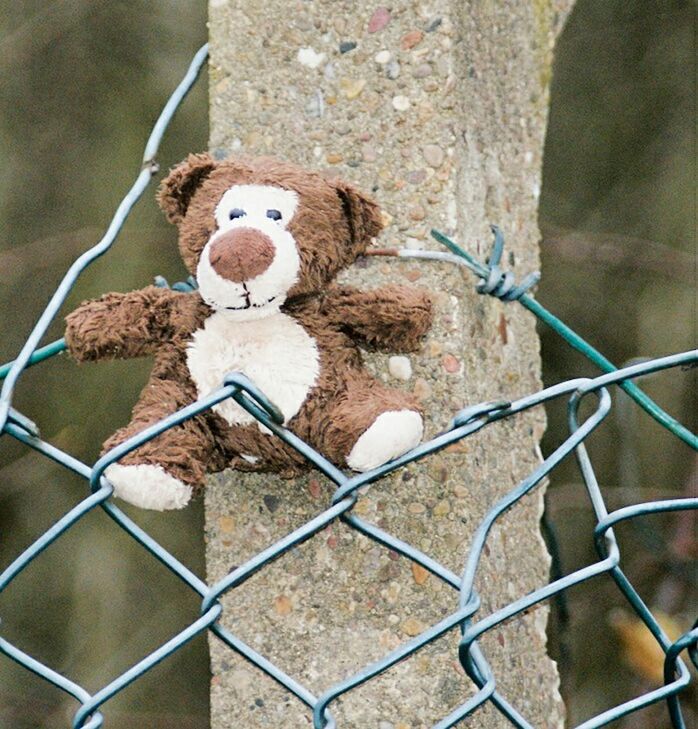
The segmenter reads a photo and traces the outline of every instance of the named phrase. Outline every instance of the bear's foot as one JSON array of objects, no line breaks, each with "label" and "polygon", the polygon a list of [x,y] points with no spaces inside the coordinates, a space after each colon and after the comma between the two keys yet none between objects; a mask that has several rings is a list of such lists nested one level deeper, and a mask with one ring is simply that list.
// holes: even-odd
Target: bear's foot
[{"label": "bear's foot", "polygon": [[141,508],[161,511],[182,508],[188,504],[192,494],[192,487],[182,482],[169,474],[159,465],[142,464],[130,465],[113,464],[105,470],[105,476],[114,485],[114,495],[125,501]]},{"label": "bear's foot", "polygon": [[423,421],[419,413],[411,410],[401,410],[397,411],[387,411],[380,414],[368,429],[357,440],[346,460],[349,467],[353,470],[360,472],[366,472],[402,455],[419,444],[423,434]]}]

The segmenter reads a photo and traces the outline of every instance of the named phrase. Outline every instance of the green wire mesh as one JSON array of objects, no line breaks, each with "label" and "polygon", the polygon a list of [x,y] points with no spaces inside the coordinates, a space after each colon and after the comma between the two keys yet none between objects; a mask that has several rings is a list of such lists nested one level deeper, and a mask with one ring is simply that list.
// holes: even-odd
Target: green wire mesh
[{"label": "green wire mesh", "polygon": [[[597,728],[660,701],[666,702],[674,729],[686,729],[678,697],[691,680],[691,673],[681,656],[685,651],[694,666],[698,664],[698,626],[672,642],[623,572],[620,549],[614,533],[615,524],[642,516],[698,508],[697,498],[645,502],[608,512],[584,442],[611,410],[610,386],[619,386],[666,429],[694,449],[698,449],[698,439],[642,392],[632,381],[646,374],[676,367],[696,366],[698,350],[677,354],[619,369],[526,293],[540,276],[531,274],[519,285],[499,268],[504,242],[501,234],[495,227],[495,243],[487,265],[479,262],[444,234],[433,230],[432,235],[452,252],[394,250],[393,255],[440,260],[466,266],[481,279],[478,290],[507,302],[517,301],[603,370],[600,377],[569,380],[516,400],[483,403],[458,411],[445,431],[399,458],[363,475],[346,475],[286,428],[277,407],[242,373],[230,373],[216,392],[187,406],[126,441],[89,466],[42,439],[34,422],[11,406],[17,381],[27,367],[49,359],[66,348],[63,339],[38,349],[40,341],[82,271],[112,246],[128,215],[156,173],[155,155],[165,130],[209,56],[206,45],[198,51],[182,81],[167,102],[146,144],[141,172],[119,206],[104,237],[75,261],[58,287],[16,359],[0,368],[0,431],[84,478],[89,484],[88,494],[0,573],[0,592],[8,589],[17,575],[92,510],[101,509],[125,532],[201,597],[200,615],[175,636],[93,694],[0,636],[0,653],[73,697],[78,705],[72,723],[73,729],[96,729],[104,724],[102,705],[198,635],[207,630],[309,707],[315,729],[336,729],[330,706],[336,699],[406,659],[457,626],[462,636],[454,650],[465,675],[463,703],[433,727],[439,729],[453,727],[488,702],[515,727],[533,729],[516,707],[516,698],[503,696],[477,639],[502,623],[582,582],[607,573],[665,653],[664,684],[583,722],[577,729]],[[207,585],[124,514],[111,500],[113,488],[103,474],[107,467],[138,446],[227,398],[232,398],[283,441],[302,454],[337,487],[326,508],[311,520],[256,555],[215,584]],[[221,595],[242,585],[249,577],[305,540],[312,538],[337,519],[385,547],[416,562],[455,591],[454,612],[385,656],[317,696],[221,625]],[[491,507],[474,534],[462,573],[455,574],[424,553],[354,514],[359,488],[478,432],[495,422],[560,398],[567,400],[569,434],[563,443],[517,486]],[[596,520],[594,535],[598,561],[565,575],[486,616],[478,616],[480,598],[473,586],[490,531],[498,519],[538,485],[570,453],[575,456]],[[596,409],[580,423],[578,413],[582,400],[593,395]],[[172,289],[185,290],[189,284],[176,284]]]}]

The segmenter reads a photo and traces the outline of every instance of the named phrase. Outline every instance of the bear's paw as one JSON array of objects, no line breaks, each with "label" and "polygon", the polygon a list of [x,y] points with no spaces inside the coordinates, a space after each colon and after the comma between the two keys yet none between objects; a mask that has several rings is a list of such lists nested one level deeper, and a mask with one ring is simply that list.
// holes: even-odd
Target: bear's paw
[{"label": "bear's paw", "polygon": [[191,498],[192,488],[169,474],[159,465],[142,464],[130,465],[113,464],[105,470],[105,475],[114,487],[114,495],[121,499],[141,508],[163,511],[174,509],[180,509],[187,505]]},{"label": "bear's paw", "polygon": [[423,434],[423,423],[421,415],[417,412],[410,410],[400,410],[398,411],[387,411],[379,415],[371,425],[358,439],[347,458],[347,463],[352,470],[360,472],[366,472],[402,455],[419,444]]}]

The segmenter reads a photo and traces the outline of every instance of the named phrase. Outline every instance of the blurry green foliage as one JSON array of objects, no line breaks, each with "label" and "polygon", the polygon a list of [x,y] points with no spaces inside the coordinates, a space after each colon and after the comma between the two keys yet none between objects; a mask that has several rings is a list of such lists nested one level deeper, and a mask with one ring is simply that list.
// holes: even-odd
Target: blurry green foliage
[{"label": "blurry green foliage", "polygon": [[[58,281],[76,256],[99,240],[115,208],[137,174],[145,140],[166,98],[180,79],[195,50],[206,40],[206,3],[183,0],[80,0],[26,1],[2,0],[0,7],[0,247],[0,360],[13,359]],[[24,573],[0,599],[3,635],[93,691],[104,685],[198,616],[200,601],[99,512],[83,520]],[[21,378],[17,406],[36,417],[44,436],[80,458],[93,462],[105,437],[126,420],[148,369],[148,362],[121,362],[79,369],[63,356]],[[0,443],[0,563],[3,567],[82,497],[85,483],[4,439]],[[199,729],[208,725],[208,660],[205,638],[200,638],[109,703],[110,728]],[[89,268],[66,304],[66,313],[82,299],[110,290],[126,290],[148,284],[156,273],[178,281],[185,273],[176,250],[176,235],[155,204],[153,187],[137,207],[111,253]],[[76,702],[4,659],[0,663],[0,726],[16,729],[60,729],[69,726]],[[178,514],[132,513],[138,522],[200,575],[204,575],[202,504]],[[192,150],[207,147],[207,92],[204,78],[179,110],[158,156],[164,171]],[[46,340],[61,335],[61,322],[57,320]]]}]

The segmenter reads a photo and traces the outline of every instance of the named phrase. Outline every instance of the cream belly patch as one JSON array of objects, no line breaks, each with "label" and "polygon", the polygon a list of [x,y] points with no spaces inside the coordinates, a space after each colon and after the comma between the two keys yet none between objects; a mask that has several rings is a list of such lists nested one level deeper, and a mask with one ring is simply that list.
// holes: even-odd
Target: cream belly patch
[{"label": "cream belly patch", "polygon": [[[225,375],[235,370],[244,373],[281,409],[286,423],[297,414],[319,375],[319,355],[315,341],[293,318],[281,313],[250,321],[236,321],[227,316],[225,311],[218,311],[207,319],[203,327],[195,332],[187,350],[187,366],[201,398],[221,387]],[[213,409],[232,425],[249,424],[257,421],[230,398],[216,405]]]}]

